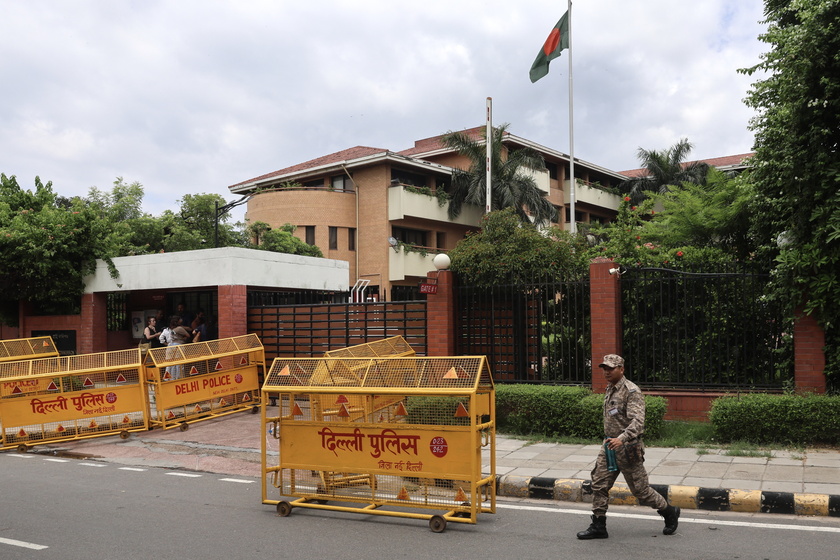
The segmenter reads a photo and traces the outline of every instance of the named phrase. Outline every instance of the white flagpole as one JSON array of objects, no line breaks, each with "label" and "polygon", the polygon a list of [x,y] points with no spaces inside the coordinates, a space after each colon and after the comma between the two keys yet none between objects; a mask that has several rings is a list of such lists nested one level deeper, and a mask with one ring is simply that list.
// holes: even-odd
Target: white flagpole
[{"label": "white flagpole", "polygon": [[491,184],[491,169],[493,129],[492,128],[492,98],[487,96],[486,103],[486,198],[485,213],[491,213],[492,201],[491,195],[492,191]]},{"label": "white flagpole", "polygon": [[574,133],[573,110],[573,85],[572,62],[572,1],[568,0],[568,34],[569,94],[569,145],[570,167],[570,212],[571,216],[570,223],[570,230],[573,234],[577,232],[576,222],[575,199],[576,184],[574,172]]}]

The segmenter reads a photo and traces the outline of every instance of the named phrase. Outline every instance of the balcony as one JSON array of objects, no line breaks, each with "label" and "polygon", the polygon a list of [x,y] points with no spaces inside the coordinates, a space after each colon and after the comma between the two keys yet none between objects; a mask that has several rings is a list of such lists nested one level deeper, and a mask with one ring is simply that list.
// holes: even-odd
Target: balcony
[{"label": "balcony", "polygon": [[[617,210],[621,202],[621,196],[616,194],[611,193],[596,185],[585,183],[580,180],[576,182],[575,199],[575,203],[584,203],[599,207]],[[570,202],[570,183],[567,179],[564,184],[564,201]]]},{"label": "balcony", "polygon": [[388,215],[389,221],[401,220],[407,218],[414,218],[459,224],[467,226],[478,226],[483,213],[483,209],[472,205],[464,205],[461,214],[455,220],[450,220],[447,213],[447,204],[440,206],[436,197],[407,191],[404,185],[399,185],[388,188]]},{"label": "balcony", "polygon": [[389,281],[399,281],[404,280],[408,277],[418,277],[425,278],[429,271],[435,270],[433,260],[437,252],[431,249],[425,256],[418,252],[412,251],[407,251],[404,247],[400,247],[397,253],[389,248]]}]

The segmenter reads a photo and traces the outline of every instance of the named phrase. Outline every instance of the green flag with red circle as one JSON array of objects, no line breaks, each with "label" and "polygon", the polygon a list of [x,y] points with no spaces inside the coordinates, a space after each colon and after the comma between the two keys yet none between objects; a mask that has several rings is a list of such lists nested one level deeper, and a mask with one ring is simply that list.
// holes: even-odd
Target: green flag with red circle
[{"label": "green flag with red circle", "polygon": [[561,52],[569,46],[568,10],[556,24],[549,34],[544,44],[531,67],[529,75],[532,84],[548,74],[550,61],[560,56]]}]

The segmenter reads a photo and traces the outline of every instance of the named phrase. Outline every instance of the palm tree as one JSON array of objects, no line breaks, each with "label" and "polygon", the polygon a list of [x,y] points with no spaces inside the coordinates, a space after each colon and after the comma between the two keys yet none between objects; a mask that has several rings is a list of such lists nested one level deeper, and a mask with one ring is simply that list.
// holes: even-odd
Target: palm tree
[{"label": "palm tree", "polygon": [[[502,143],[508,124],[493,128],[491,148],[492,155],[491,170],[491,211],[513,207],[522,222],[540,224],[557,220],[557,209],[546,199],[547,193],[539,189],[533,177],[523,172],[523,168],[538,170],[545,170],[544,158],[537,152],[527,148],[509,151]],[[442,141],[446,147],[456,150],[470,161],[469,170],[453,169],[452,191],[448,209],[449,218],[453,219],[460,215],[463,204],[486,205],[486,144],[459,132],[451,132],[443,136]]]},{"label": "palm tree", "polygon": [[647,198],[645,191],[653,191],[661,194],[668,191],[670,186],[675,186],[687,182],[704,186],[709,165],[703,162],[683,163],[694,146],[686,139],[682,139],[669,149],[663,151],[639,149],[637,155],[640,162],[647,171],[647,175],[626,180],[618,186],[623,192],[628,193],[635,204]]}]

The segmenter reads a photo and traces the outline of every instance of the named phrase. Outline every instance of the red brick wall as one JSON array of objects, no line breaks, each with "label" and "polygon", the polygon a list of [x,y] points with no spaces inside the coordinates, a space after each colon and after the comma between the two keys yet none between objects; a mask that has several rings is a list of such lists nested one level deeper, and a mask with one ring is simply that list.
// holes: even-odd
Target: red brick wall
[{"label": "red brick wall", "polygon": [[455,316],[456,312],[454,300],[454,276],[450,270],[441,270],[427,272],[428,283],[434,284],[436,278],[437,286],[437,294],[427,294],[427,356],[455,356]]},{"label": "red brick wall", "polygon": [[811,315],[804,315],[799,309],[794,328],[794,343],[795,383],[797,392],[809,392],[824,393],[826,389],[824,345],[825,346],[824,332],[817,322],[816,318]]},{"label": "red brick wall", "polygon": [[247,286],[243,285],[228,285],[226,286],[218,286],[218,338],[226,338],[240,336],[248,334],[247,327]]},{"label": "red brick wall", "polygon": [[603,377],[597,374],[597,364],[601,363],[604,355],[612,353],[622,354],[622,327],[620,277],[618,274],[610,275],[609,270],[617,265],[611,260],[597,258],[590,265],[590,294],[592,361],[593,366],[592,387],[595,392],[604,392],[607,384]]}]

